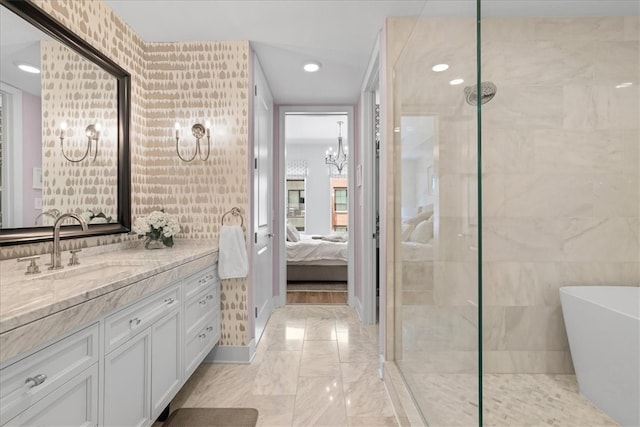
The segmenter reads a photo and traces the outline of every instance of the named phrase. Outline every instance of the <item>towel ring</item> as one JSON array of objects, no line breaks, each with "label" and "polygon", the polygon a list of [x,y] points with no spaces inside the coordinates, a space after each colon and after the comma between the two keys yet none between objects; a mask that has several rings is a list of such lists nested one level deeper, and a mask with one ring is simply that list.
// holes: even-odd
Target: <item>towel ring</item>
[{"label": "towel ring", "polygon": [[241,222],[240,226],[243,227],[244,225],[243,217],[242,216],[239,208],[235,207],[232,208],[232,209],[226,212],[225,213],[222,218],[221,223],[223,226],[224,224],[225,218],[230,214],[236,217],[240,217]]}]

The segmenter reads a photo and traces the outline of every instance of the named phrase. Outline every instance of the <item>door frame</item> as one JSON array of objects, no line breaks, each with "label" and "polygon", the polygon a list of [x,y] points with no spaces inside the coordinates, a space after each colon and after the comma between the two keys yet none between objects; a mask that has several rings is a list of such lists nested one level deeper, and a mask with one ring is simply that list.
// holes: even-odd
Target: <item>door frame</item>
[{"label": "door frame", "polygon": [[[278,148],[277,152],[278,162],[274,186],[279,186],[278,194],[274,210],[280,232],[275,234],[274,248],[277,254],[277,264],[279,287],[278,297],[274,298],[277,306],[286,306],[286,247],[285,240],[286,234],[282,228],[285,222],[285,189],[286,169],[285,146],[285,114],[290,113],[303,113],[316,114],[341,112],[348,116],[349,124],[347,132],[349,144],[353,147],[355,143],[354,139],[356,122],[354,115],[354,105],[330,105],[324,106],[302,105],[278,106]],[[347,302],[349,306],[354,306],[354,277],[355,272],[354,265],[355,255],[354,246],[354,214],[355,210],[354,199],[354,181],[355,177],[354,170],[354,155],[348,155],[348,180],[349,208],[348,231],[348,297]]]},{"label": "door frame", "polygon": [[[274,163],[273,121],[275,105],[273,101],[273,96],[263,68],[254,50],[251,49],[250,66],[253,71],[251,81],[252,92],[250,107],[250,126],[251,148],[250,163],[251,201],[249,205],[251,221],[247,224],[250,255],[251,272],[249,276],[251,283],[250,291],[247,300],[248,312],[248,338],[256,346],[261,338],[274,307],[275,299],[273,291],[273,281],[269,281],[269,289],[264,289],[270,295],[264,302],[256,301],[256,294],[260,281],[257,276],[259,274],[258,269],[257,248],[261,234],[259,232],[259,198],[256,194],[256,190],[259,190],[256,182],[257,176],[258,157],[256,155],[256,134],[259,130],[256,126],[257,112],[259,107],[256,106],[259,85],[264,85],[260,89],[267,92],[270,104],[266,107],[270,107],[268,122],[268,127],[266,149],[271,152],[270,165],[264,165],[269,168]],[[272,185],[268,186],[271,194],[267,203],[267,239],[271,239],[271,256],[269,261],[272,271],[275,246],[272,238],[274,231],[274,214],[273,205],[275,197]],[[274,174],[269,174],[272,181]],[[262,304],[261,308],[256,304]]]},{"label": "door frame", "polygon": [[[379,88],[380,72],[380,37],[378,34],[365,75],[361,89],[360,104],[360,138],[362,170],[362,202],[361,213],[362,233],[360,240],[361,253],[357,255],[362,267],[362,305],[359,314],[364,324],[375,324],[378,320],[378,308],[376,290],[376,262],[371,262],[376,260],[376,239],[372,237],[376,231],[375,218],[370,214],[378,209],[379,198],[375,191],[375,172],[376,150],[372,143],[375,137],[374,130],[376,92]],[[383,310],[384,302],[381,297],[379,310]]]},{"label": "door frame", "polygon": [[2,113],[6,121],[2,134],[3,159],[2,172],[2,228],[14,228],[24,226],[23,221],[23,154],[22,146],[23,142],[22,97],[22,91],[12,86],[0,82],[0,90],[5,96],[6,102],[6,110]]}]

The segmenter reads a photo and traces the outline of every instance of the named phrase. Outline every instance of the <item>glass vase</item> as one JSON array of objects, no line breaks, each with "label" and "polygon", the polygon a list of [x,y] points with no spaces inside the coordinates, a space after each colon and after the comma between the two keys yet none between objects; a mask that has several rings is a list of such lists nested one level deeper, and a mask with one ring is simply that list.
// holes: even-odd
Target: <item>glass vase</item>
[{"label": "glass vase", "polygon": [[152,237],[147,237],[144,243],[144,247],[147,249],[162,249],[166,247],[162,241],[163,240],[156,239],[150,238]]}]

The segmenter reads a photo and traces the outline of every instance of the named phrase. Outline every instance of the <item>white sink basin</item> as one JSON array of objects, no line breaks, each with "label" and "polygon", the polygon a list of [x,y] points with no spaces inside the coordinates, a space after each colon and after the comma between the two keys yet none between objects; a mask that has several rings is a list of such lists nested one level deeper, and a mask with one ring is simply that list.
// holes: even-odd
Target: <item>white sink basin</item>
[{"label": "white sink basin", "polygon": [[45,280],[76,279],[84,279],[105,278],[134,273],[136,272],[136,267],[140,267],[145,265],[143,261],[129,260],[113,260],[87,264],[82,264],[75,266],[66,266],[62,269],[56,270],[44,270],[41,274],[31,277],[32,280]]}]

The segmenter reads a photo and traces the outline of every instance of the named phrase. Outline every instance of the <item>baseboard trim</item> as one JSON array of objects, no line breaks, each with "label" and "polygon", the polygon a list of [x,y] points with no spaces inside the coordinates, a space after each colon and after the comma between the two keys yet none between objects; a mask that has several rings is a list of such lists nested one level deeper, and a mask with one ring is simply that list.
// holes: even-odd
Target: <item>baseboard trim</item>
[{"label": "baseboard trim", "polygon": [[203,363],[220,363],[243,364],[250,364],[256,352],[256,346],[255,341],[253,338],[249,344],[250,345],[242,346],[236,346],[216,345],[203,361]]}]

